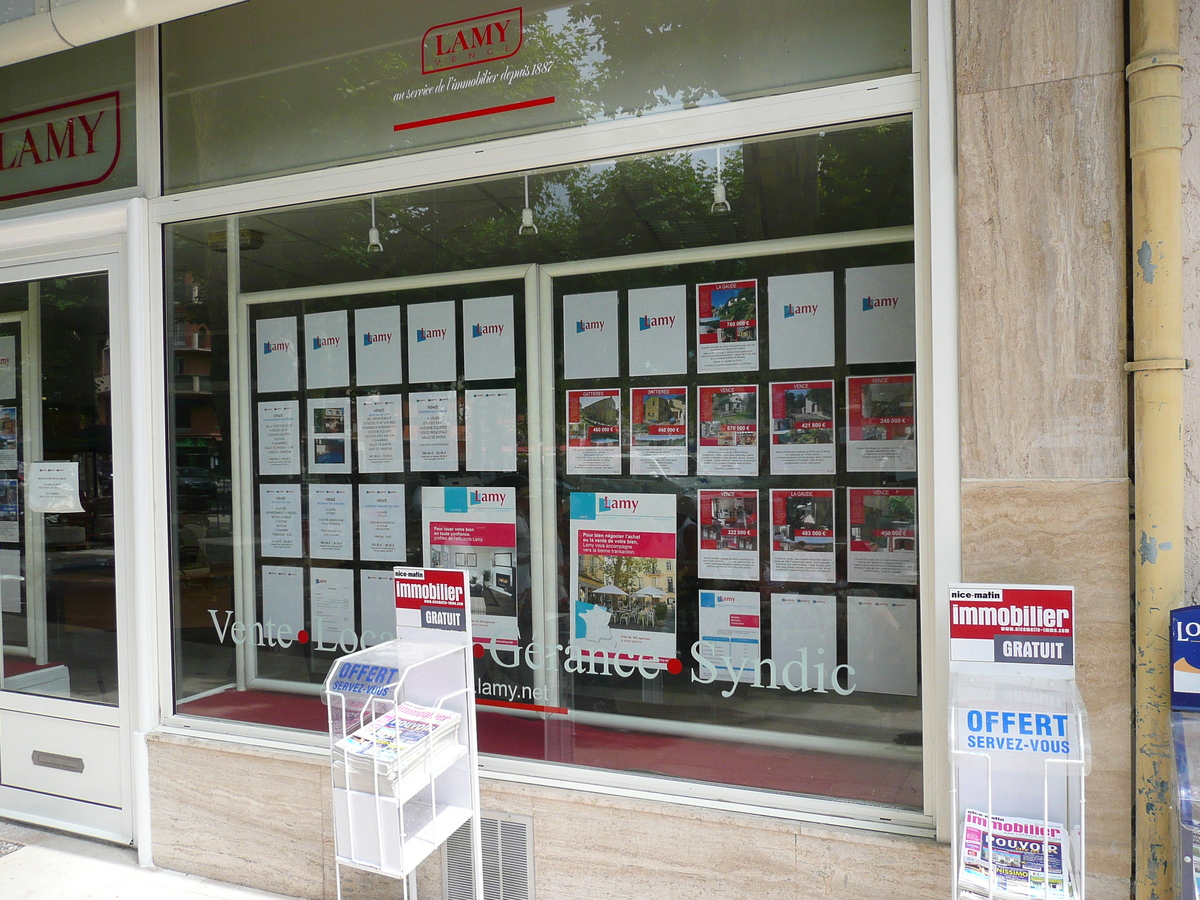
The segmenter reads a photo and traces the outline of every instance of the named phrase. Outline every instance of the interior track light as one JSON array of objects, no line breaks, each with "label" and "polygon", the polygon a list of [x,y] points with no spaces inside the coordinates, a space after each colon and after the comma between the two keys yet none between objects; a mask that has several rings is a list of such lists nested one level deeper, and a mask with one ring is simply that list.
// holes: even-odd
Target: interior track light
[{"label": "interior track light", "polygon": [[521,215],[521,224],[518,231],[518,235],[534,234],[538,234],[538,228],[534,222],[533,217],[533,211],[529,202],[529,188],[528,175],[524,175],[524,205]]},{"label": "interior track light", "polygon": [[732,211],[726,195],[726,186],[723,182],[722,175],[722,155],[721,146],[717,147],[717,180],[713,188],[713,202],[711,206],[711,215],[726,215]]},{"label": "interior track light", "polygon": [[375,198],[371,197],[371,226],[368,233],[368,252],[375,251],[383,252],[384,248],[382,244],[379,231],[376,225],[376,207]]}]

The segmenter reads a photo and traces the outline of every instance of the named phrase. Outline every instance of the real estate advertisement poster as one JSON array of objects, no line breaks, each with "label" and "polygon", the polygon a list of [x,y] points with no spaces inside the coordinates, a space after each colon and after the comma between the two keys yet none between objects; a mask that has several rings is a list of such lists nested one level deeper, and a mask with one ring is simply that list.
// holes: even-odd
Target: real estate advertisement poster
[{"label": "real estate advertisement poster", "polygon": [[758,425],[758,389],[756,385],[739,385],[735,386],[699,386],[697,469],[699,475],[759,475]]},{"label": "real estate advertisement poster", "polygon": [[616,667],[624,667],[627,674],[635,670],[680,672],[683,666],[677,657],[676,632],[678,574],[676,552],[676,495],[572,492],[570,496],[571,622],[571,654],[574,659],[590,661],[586,671],[619,674]]},{"label": "real estate advertisement poster", "polygon": [[412,471],[457,471],[459,467],[459,425],[457,393],[453,391],[413,393],[408,396],[409,417],[410,465]]},{"label": "real estate advertisement poster", "polygon": [[706,578],[757,581],[759,577],[759,525],[758,494],[756,490],[701,490],[697,493],[700,525],[699,560],[699,578]]},{"label": "real estate advertisement poster", "polygon": [[492,389],[469,389],[464,392],[464,418],[466,437],[466,471],[508,472],[517,470],[517,425],[516,392],[514,388],[496,388]]},{"label": "real estate advertisement poster", "polygon": [[821,475],[836,474],[837,468],[835,436],[834,381],[776,382],[770,384],[771,424],[771,471],[773,475]]},{"label": "real estate advertisement poster", "polygon": [[916,491],[912,488],[852,488],[847,488],[849,535],[847,553],[849,582],[864,583],[916,584],[917,580]]},{"label": "real estate advertisement poster", "polygon": [[770,493],[771,533],[770,579],[777,582],[803,582],[832,583],[836,581],[836,557],[833,489],[771,489]]},{"label": "real estate advertisement poster", "polygon": [[486,646],[516,652],[519,644],[517,599],[519,595],[515,562],[517,538],[516,489],[511,487],[422,487],[421,492],[424,567],[464,569],[468,574],[473,642]]},{"label": "real estate advertisement poster", "polygon": [[301,470],[300,456],[299,409],[297,400],[258,402],[258,475],[299,475]]},{"label": "real estate advertisement poster", "polygon": [[697,370],[701,373],[708,373],[757,370],[759,366],[758,343],[758,310],[757,279],[738,281],[701,284],[697,285]]},{"label": "real estate advertisement poster", "polygon": [[264,557],[303,558],[301,486],[293,484],[264,484],[259,484],[260,554]]},{"label": "real estate advertisement poster", "polygon": [[851,376],[846,379],[847,395],[847,472],[911,472],[916,470],[914,375],[909,374],[880,376]]},{"label": "real estate advertisement poster", "polygon": [[847,649],[847,663],[853,673],[852,684],[856,691],[909,696],[915,696],[918,691],[918,602],[916,598],[893,598],[851,593],[846,601]]},{"label": "real estate advertisement poster", "polygon": [[771,652],[781,683],[789,690],[828,690],[829,684],[823,681],[833,669],[837,659],[837,595],[787,593],[771,593]]},{"label": "real estate advertisement poster", "polygon": [[568,474],[621,474],[621,389],[574,390],[566,392],[567,437],[566,470]]},{"label": "real estate advertisement poster", "polygon": [[398,473],[404,471],[403,430],[403,396],[398,394],[360,396],[355,398],[357,417],[358,441],[357,440],[359,473]]},{"label": "real estate advertisement poster", "polygon": [[458,379],[455,304],[453,300],[409,305],[406,310],[409,381],[416,384],[436,382],[454,382]]},{"label": "real estate advertisement poster", "polygon": [[660,475],[688,475],[688,432],[687,387],[681,386],[662,388],[633,388],[631,392],[630,413],[630,458],[631,474]]},{"label": "real estate advertisement poster", "polygon": [[701,591],[699,595],[699,655],[710,663],[716,671],[715,679],[719,681],[753,683],[757,676],[761,653],[761,623],[760,598],[757,592]]},{"label": "real estate advertisement poster", "polygon": [[354,559],[353,528],[353,497],[352,486],[347,484],[308,484],[309,556],[314,559],[349,560]]},{"label": "real estate advertisement poster", "polygon": [[309,471],[313,473],[350,473],[352,468],[350,453],[350,398],[319,398],[308,400],[308,459]]}]

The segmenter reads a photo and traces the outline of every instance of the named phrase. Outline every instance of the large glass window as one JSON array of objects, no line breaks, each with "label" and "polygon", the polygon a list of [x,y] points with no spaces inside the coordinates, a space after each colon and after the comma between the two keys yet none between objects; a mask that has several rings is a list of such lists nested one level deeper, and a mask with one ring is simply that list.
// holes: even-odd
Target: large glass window
[{"label": "large glass window", "polygon": [[897,120],[635,157],[169,227],[167,263],[174,451],[176,712],[318,731],[326,726],[317,688],[336,655],[390,636],[392,564],[447,565],[470,572],[482,750],[500,756],[920,809],[921,738],[911,122]]},{"label": "large glass window", "polygon": [[673,0],[650,4],[633,0],[591,0],[510,7],[471,0],[417,6],[383,0],[253,0],[162,26],[166,188],[179,190],[498,137],[689,108],[911,70],[909,3],[904,0],[862,0],[854,5],[854,28],[845,28],[845,5],[829,0]]}]

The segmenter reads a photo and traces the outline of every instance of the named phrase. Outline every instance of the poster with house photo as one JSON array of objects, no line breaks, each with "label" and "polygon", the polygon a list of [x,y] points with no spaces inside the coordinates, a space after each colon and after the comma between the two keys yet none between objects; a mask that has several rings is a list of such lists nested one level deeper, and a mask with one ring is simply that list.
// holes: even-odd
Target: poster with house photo
[{"label": "poster with house photo", "polygon": [[910,374],[899,375],[847,377],[847,472],[911,472],[916,470],[916,439],[914,388],[914,376]]},{"label": "poster with house photo", "polygon": [[697,285],[697,372],[708,373],[757,370],[759,365],[758,334],[758,303],[757,280],[748,280],[701,284]]},{"label": "poster with house photo", "polygon": [[572,390],[566,391],[567,444],[566,469],[568,474],[621,474],[621,389]]},{"label": "poster with house photo", "polygon": [[758,389],[756,385],[732,385],[728,386],[703,386],[699,387],[697,470],[699,475],[759,475],[758,422]]}]

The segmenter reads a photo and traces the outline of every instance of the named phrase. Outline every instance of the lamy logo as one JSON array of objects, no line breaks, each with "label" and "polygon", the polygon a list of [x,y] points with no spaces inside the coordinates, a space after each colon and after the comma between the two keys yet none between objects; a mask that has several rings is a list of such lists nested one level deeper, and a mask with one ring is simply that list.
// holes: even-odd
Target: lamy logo
[{"label": "lamy logo", "polygon": [[862,311],[869,311],[880,308],[893,308],[897,306],[898,302],[898,297],[877,298],[866,297],[862,299]]},{"label": "lamy logo", "polygon": [[523,37],[523,9],[518,7],[434,26],[425,33],[422,42],[422,74],[431,74],[449,69],[495,61],[514,56],[520,49]]}]

